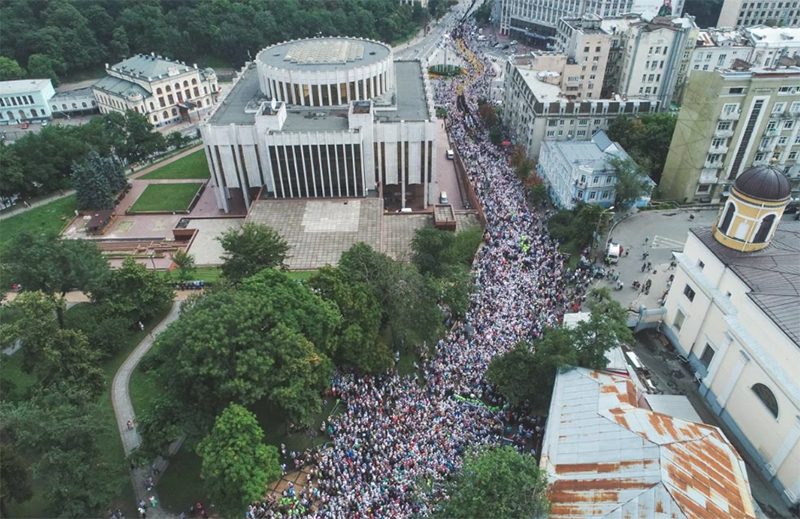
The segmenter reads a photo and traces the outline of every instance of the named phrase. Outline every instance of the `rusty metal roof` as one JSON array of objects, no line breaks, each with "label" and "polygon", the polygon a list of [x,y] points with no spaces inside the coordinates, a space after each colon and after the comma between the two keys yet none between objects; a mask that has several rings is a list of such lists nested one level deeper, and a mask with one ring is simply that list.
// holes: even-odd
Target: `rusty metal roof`
[{"label": "rusty metal roof", "polygon": [[686,421],[637,407],[638,395],[634,383],[627,377],[579,368],[572,368],[558,374],[548,420],[541,461],[550,478],[551,519],[607,518],[618,519],[755,519],[754,506],[743,461],[717,427]]}]

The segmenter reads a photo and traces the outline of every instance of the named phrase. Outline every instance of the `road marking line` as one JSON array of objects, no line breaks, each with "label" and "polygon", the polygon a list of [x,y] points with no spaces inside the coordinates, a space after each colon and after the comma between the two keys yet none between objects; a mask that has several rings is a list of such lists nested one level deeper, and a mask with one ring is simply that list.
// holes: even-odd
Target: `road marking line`
[{"label": "road marking line", "polygon": [[682,242],[664,237],[658,236],[656,235],[653,240],[651,247],[654,248],[682,248],[685,246],[685,242]]}]

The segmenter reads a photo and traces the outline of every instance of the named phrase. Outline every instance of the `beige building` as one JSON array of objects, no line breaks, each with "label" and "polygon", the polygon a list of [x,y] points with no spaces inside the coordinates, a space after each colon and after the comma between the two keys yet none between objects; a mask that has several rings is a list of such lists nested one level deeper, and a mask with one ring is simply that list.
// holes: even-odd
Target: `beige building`
[{"label": "beige building", "polygon": [[157,127],[186,120],[198,122],[201,114],[208,112],[217,100],[218,92],[218,83],[213,69],[208,68],[201,70],[196,65],[188,66],[184,62],[173,61],[154,54],[148,55],[138,54],[112,66],[106,65],[107,77],[103,78],[92,87],[97,105],[101,113],[133,111],[146,115],[152,124]]},{"label": "beige building", "polygon": [[700,30],[697,37],[697,44],[691,53],[690,64],[688,71],[688,77],[694,71],[703,71],[726,70],[732,68],[736,60],[750,61],[753,48],[746,36],[737,30],[709,28]]},{"label": "beige building", "polygon": [[683,202],[716,202],[723,196],[736,178],[750,165],[773,164],[782,168],[788,173],[793,183],[793,198],[797,198],[797,191],[800,174],[797,158],[800,151],[800,67],[786,65],[776,69],[758,69],[743,65],[735,69],[722,71],[693,71],[679,115],[659,187],[662,197]]},{"label": "beige building", "polygon": [[611,121],[623,115],[635,117],[639,114],[658,112],[659,103],[643,100],[624,100],[618,96],[612,99],[588,99],[578,102],[570,100],[560,87],[562,80],[559,72],[534,70],[531,58],[510,59],[506,64],[502,118],[517,143],[525,146],[529,157],[538,157],[542,142],[575,140],[588,141],[599,130],[606,130]]},{"label": "beige building", "polygon": [[721,28],[747,27],[766,24],[770,25],[797,26],[800,22],[800,4],[795,0],[790,1],[782,0],[763,0],[759,1],[745,0],[725,0],[722,7],[718,21],[716,25]]},{"label": "beige building", "polygon": [[613,62],[619,67],[618,75],[607,75],[607,89],[627,97],[657,101],[665,108],[680,99],[688,68],[690,54],[696,43],[698,30],[693,17],[688,16],[683,18],[658,17],[649,22],[643,21],[631,23],[623,34],[619,45],[616,49],[622,56]]},{"label": "beige building", "polygon": [[736,181],[716,223],[710,228],[691,229],[683,251],[676,254],[678,268],[665,304],[666,312],[662,331],[679,352],[687,357],[701,385],[700,390],[711,407],[730,428],[766,477],[780,491],[788,506],[800,503],[800,382],[797,377],[800,364],[800,222],[781,217],[789,199],[790,187],[788,180],[778,168],[757,166],[742,174]]},{"label": "beige building", "polygon": [[568,83],[561,88],[569,98],[580,99],[600,99],[605,75],[612,35],[601,28],[602,19],[596,15],[586,15],[579,18],[563,18],[559,20],[555,46],[556,52],[565,55],[578,67],[576,71],[567,75]]}]

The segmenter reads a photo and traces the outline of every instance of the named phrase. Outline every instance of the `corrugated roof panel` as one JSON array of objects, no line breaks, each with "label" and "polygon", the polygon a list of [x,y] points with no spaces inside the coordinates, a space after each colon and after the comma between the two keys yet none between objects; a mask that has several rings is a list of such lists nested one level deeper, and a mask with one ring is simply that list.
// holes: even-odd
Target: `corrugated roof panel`
[{"label": "corrugated roof panel", "polygon": [[635,385],[628,378],[579,368],[558,374],[541,462],[551,475],[550,497],[553,504],[551,519],[603,518],[616,519],[754,519],[755,515],[746,474],[741,459],[719,430],[713,427],[671,417],[636,407],[637,397]]}]

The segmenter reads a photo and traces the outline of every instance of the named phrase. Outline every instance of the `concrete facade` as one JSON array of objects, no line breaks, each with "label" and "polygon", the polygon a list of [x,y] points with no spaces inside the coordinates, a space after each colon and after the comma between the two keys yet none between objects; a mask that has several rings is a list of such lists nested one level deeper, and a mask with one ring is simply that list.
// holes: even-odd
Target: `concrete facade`
[{"label": "concrete facade", "polygon": [[796,377],[796,367],[800,365],[800,347],[796,320],[800,279],[792,264],[800,255],[800,223],[785,220],[780,224],[769,248],[756,252],[735,252],[716,241],[710,228],[692,229],[682,252],[675,255],[679,265],[665,305],[666,313],[662,330],[679,352],[687,357],[701,385],[700,390],[713,410],[732,431],[758,465],[761,472],[781,493],[787,505],[797,504],[800,499],[800,390]]},{"label": "concrete facade", "polygon": [[566,17],[578,17],[588,14],[592,14],[604,17],[616,17],[631,13],[639,14],[649,20],[659,15],[680,16],[683,10],[683,0],[677,0],[673,2],[658,0],[553,0],[546,1],[529,0],[503,0],[501,6],[500,27],[501,33],[522,38],[550,37],[553,41],[559,19]]},{"label": "concrete facade", "polygon": [[579,69],[573,74],[563,74],[565,80],[562,89],[568,98],[577,99],[599,99],[605,78],[605,73],[612,39],[612,35],[601,27],[602,18],[595,15],[586,15],[580,18],[562,18],[558,23],[558,32],[556,38],[556,52],[563,54],[573,61]]},{"label": "concrete facade", "polygon": [[92,113],[98,111],[97,104],[91,87],[86,87],[78,89],[56,93],[50,100],[50,104],[53,115],[57,117],[69,117],[73,115],[80,115]]},{"label": "concrete facade", "polygon": [[681,202],[717,202],[725,195],[733,181],[751,165],[772,164],[785,169],[793,183],[793,198],[797,199],[800,180],[800,167],[797,161],[800,145],[800,67],[789,66],[775,69],[742,69],[721,71],[693,71],[684,98],[659,187],[663,197]]},{"label": "concrete facade", "polygon": [[0,125],[13,125],[28,121],[43,121],[51,119],[52,115],[49,101],[55,94],[51,81],[47,79],[27,79],[23,80],[7,81],[0,82]]},{"label": "concrete facade", "polygon": [[700,30],[697,36],[697,45],[692,51],[687,76],[690,77],[693,71],[703,70],[703,71],[726,70],[732,68],[736,59],[750,62],[753,47],[748,40],[740,31],[727,29],[717,29],[711,28]]},{"label": "concrete facade", "polygon": [[188,66],[184,62],[173,61],[154,54],[147,55],[138,54],[112,66],[106,65],[107,76],[93,85],[94,96],[101,113],[133,111],[146,115],[152,124],[157,127],[187,119],[198,118],[200,114],[210,111],[218,96],[218,83],[213,69],[208,68],[201,70],[196,65]]},{"label": "concrete facade", "polygon": [[782,57],[796,57],[800,51],[800,27],[769,27],[759,26],[742,29],[742,33],[747,38],[754,50],[750,62],[755,67],[762,67],[767,68],[777,66],[779,61]]},{"label": "concrete facade", "polygon": [[552,84],[554,72],[542,72],[533,69],[530,60],[511,60],[506,64],[503,111],[502,116],[516,142],[525,146],[529,157],[535,158],[539,156],[541,146],[544,141],[590,140],[597,130],[607,130],[609,123],[621,115],[634,116],[643,113],[653,113],[659,110],[659,103],[643,100],[623,100],[618,96],[612,99],[585,100],[581,102],[573,102],[565,97],[559,86]]},{"label": "concrete facade", "polygon": [[[245,67],[227,96],[200,128],[219,208],[227,212],[233,196],[241,196],[248,209],[260,190],[262,199],[277,198],[342,198],[375,197],[381,188],[386,196],[398,198],[404,208],[409,202],[424,207],[435,202],[437,181],[436,154],[437,123],[426,75],[419,61],[392,61],[392,70],[386,84],[394,90],[381,93],[381,79],[377,91],[355,86],[356,92],[376,94],[370,100],[355,100],[347,96],[333,100],[346,103],[335,106],[316,106],[317,94],[309,93],[310,106],[291,105],[273,98],[275,81],[263,75],[262,65]],[[299,80],[307,82],[318,67],[327,67],[330,63],[309,62],[298,65],[304,73]],[[365,40],[339,38],[338,41],[383,45]],[[294,84],[286,83],[279,90],[283,93],[295,91]],[[347,65],[337,66],[337,74],[347,75]],[[354,67],[363,69],[356,58]],[[390,59],[392,49],[386,48]]]},{"label": "concrete facade", "polygon": [[800,7],[797,1],[768,0],[764,1],[738,0],[725,0],[722,7],[716,26],[721,28],[746,27],[766,24],[788,26],[797,26],[800,22]]}]

